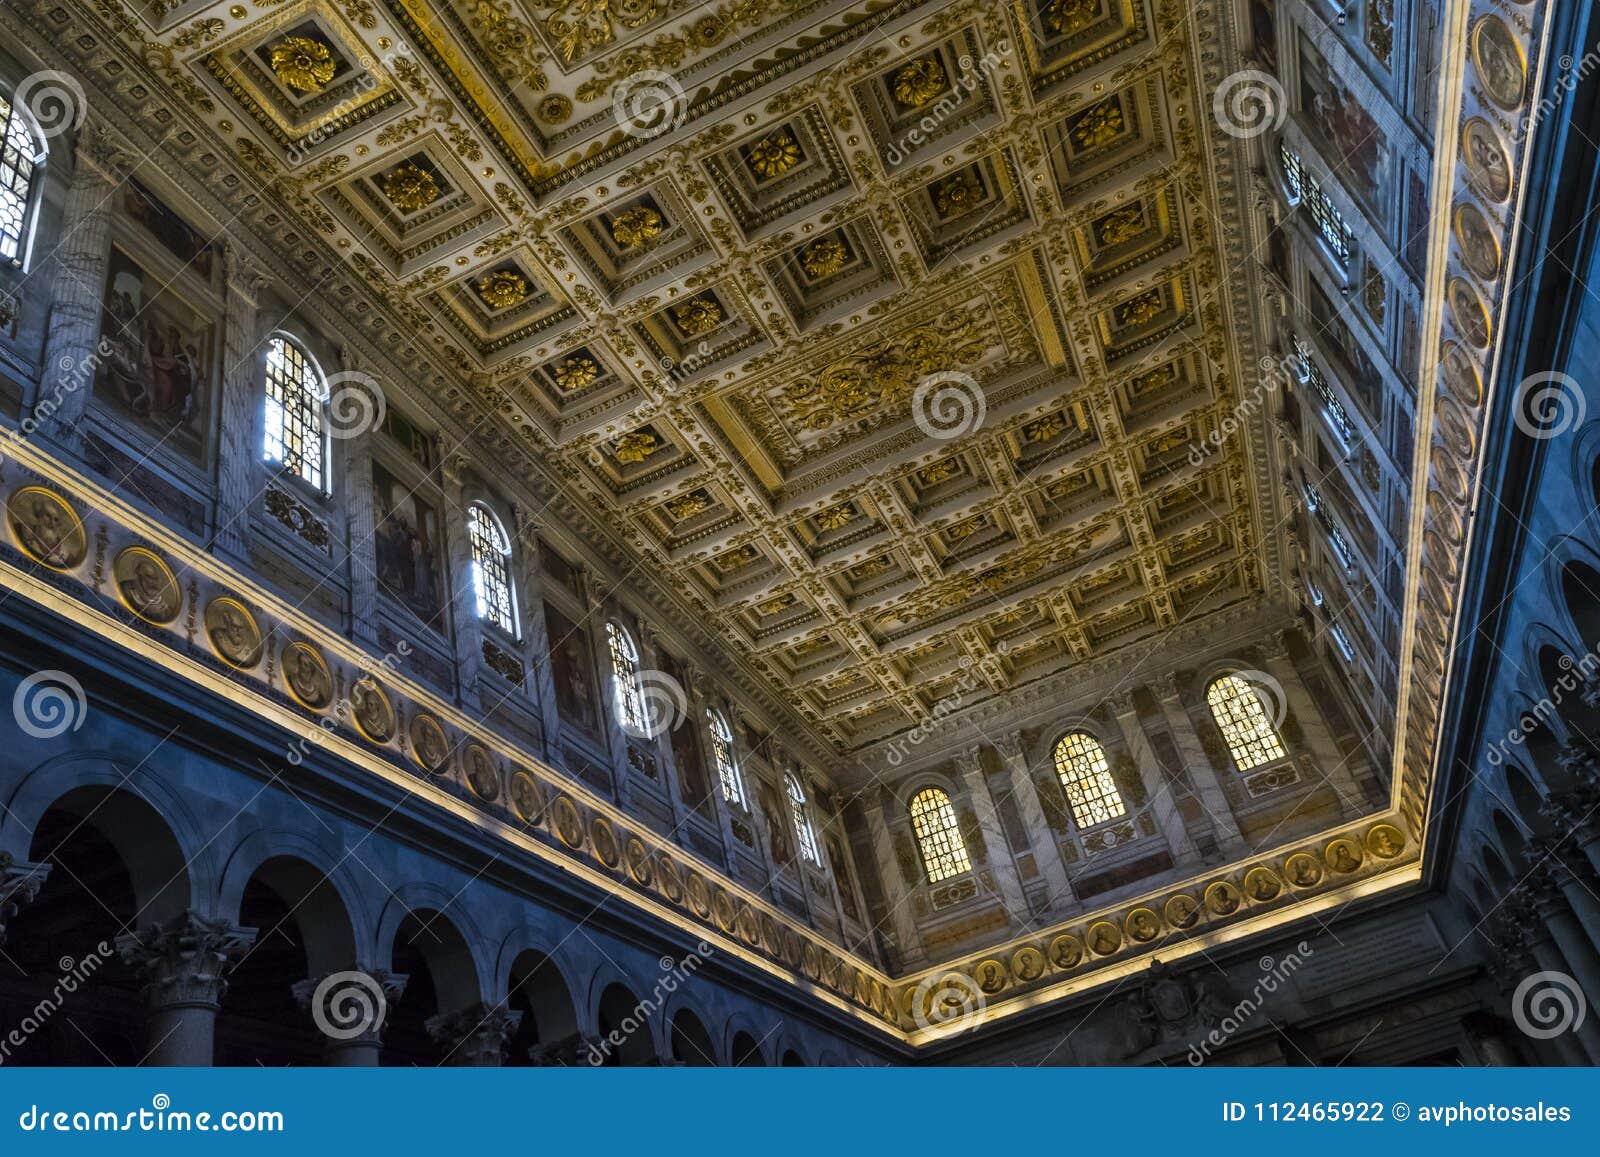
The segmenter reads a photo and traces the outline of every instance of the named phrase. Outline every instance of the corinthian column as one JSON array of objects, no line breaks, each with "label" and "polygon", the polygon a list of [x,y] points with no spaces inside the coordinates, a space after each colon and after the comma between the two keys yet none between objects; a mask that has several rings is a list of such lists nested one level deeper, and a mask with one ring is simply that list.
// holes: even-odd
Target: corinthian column
[{"label": "corinthian column", "polygon": [[385,970],[353,968],[297,982],[290,989],[298,1004],[311,1013],[315,1025],[324,1036],[324,1063],[331,1067],[375,1067],[380,1064],[381,1036],[390,1008],[400,999],[409,977]]},{"label": "corinthian column", "polygon": [[995,880],[995,890],[1013,925],[1026,925],[1031,915],[1005,834],[981,764],[980,748],[974,746],[959,753],[956,762],[984,844],[985,858]]},{"label": "corinthian column", "polygon": [[1334,742],[1321,711],[1304,688],[1298,669],[1288,650],[1286,632],[1278,631],[1263,649],[1265,664],[1269,672],[1281,685],[1308,747],[1324,777],[1337,796],[1346,819],[1354,818],[1365,812],[1365,798],[1358,785],[1349,761]]},{"label": "corinthian column", "polygon": [[1031,776],[1020,737],[1014,733],[997,738],[993,744],[1009,776],[1009,789],[1018,806],[1037,866],[1047,885],[1046,904],[1052,908],[1072,903],[1075,898],[1055,834],[1048,823]]},{"label": "corinthian column", "polygon": [[44,437],[75,453],[81,448],[81,421],[87,408],[100,355],[102,305],[109,258],[110,211],[118,188],[136,160],[105,128],[91,121],[80,131],[74,152],[73,180],[65,199],[61,236],[49,260],[55,266],[40,388],[31,401],[32,422]]},{"label": "corinthian column", "polygon": [[490,1006],[481,1002],[453,1012],[439,1015],[427,1021],[426,1028],[430,1035],[445,1051],[444,1065],[469,1067],[498,1067],[503,1065],[506,1047],[520,1024],[523,1012],[499,1006]]},{"label": "corinthian column", "polygon": [[1233,858],[1244,853],[1244,841],[1216,769],[1213,765],[1196,731],[1178,689],[1178,680],[1171,674],[1155,678],[1150,684],[1168,724],[1183,767],[1213,828],[1225,857]]},{"label": "corinthian column", "polygon": [[148,1013],[149,1052],[144,1063],[157,1066],[208,1066],[214,1063],[214,1023],[226,985],[225,974],[235,961],[254,941],[257,931],[211,920],[189,911],[169,921],[117,937],[116,946],[123,960],[143,973]]},{"label": "corinthian column", "polygon": [[926,960],[910,901],[910,891],[917,885],[905,877],[916,869],[909,863],[903,873],[884,810],[884,799],[894,799],[886,788],[870,788],[858,797],[869,835],[874,864],[883,894],[889,928],[881,931],[893,941],[903,968],[914,968]]},{"label": "corinthian column", "polygon": [[6,942],[7,922],[36,897],[50,871],[49,863],[34,863],[16,862],[9,852],[0,852],[0,946]]}]

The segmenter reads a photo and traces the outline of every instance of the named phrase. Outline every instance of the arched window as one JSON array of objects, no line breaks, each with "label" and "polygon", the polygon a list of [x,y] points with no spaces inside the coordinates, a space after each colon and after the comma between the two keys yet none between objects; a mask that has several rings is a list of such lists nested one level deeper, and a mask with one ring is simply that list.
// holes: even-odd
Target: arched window
[{"label": "arched window", "polygon": [[1348,266],[1353,244],[1353,233],[1340,211],[1324,190],[1317,176],[1305,168],[1299,155],[1284,144],[1280,144],[1280,157],[1287,186],[1293,200],[1306,205],[1318,234],[1341,270]]},{"label": "arched window", "polygon": [[709,708],[706,715],[712,753],[723,797],[729,803],[744,806],[744,791],[733,755],[733,739],[731,728],[722,714]]},{"label": "arched window", "polygon": [[3,127],[3,135],[0,139],[0,259],[20,266],[32,205],[38,167],[44,158],[23,118],[9,101],[0,96],[0,123]]},{"label": "arched window", "polygon": [[1055,746],[1054,759],[1058,777],[1067,797],[1074,821],[1079,828],[1087,828],[1124,816],[1126,808],[1120,793],[1111,775],[1107,758],[1102,745],[1086,732],[1073,732],[1063,737]]},{"label": "arched window", "polygon": [[515,638],[518,634],[518,623],[510,571],[511,548],[509,538],[496,515],[482,503],[475,502],[468,506],[468,529],[472,555],[472,577],[478,616]]},{"label": "arched window", "polygon": [[1207,702],[1216,723],[1222,733],[1238,770],[1244,772],[1287,755],[1261,695],[1251,684],[1237,675],[1231,674],[1217,678],[1207,688]]},{"label": "arched window", "polygon": [[785,773],[784,778],[786,791],[801,853],[810,863],[821,866],[821,859],[808,811],[806,795],[798,777],[792,773]]},{"label": "arched window", "polygon": [[614,686],[614,694],[619,723],[623,730],[630,734],[642,736],[649,732],[640,686],[638,653],[630,634],[615,621],[608,621],[606,627]]},{"label": "arched window", "polygon": [[264,459],[280,464],[320,492],[324,492],[326,437],[323,412],[327,391],[321,374],[306,351],[295,341],[276,335],[268,343],[265,388]]},{"label": "arched window", "polygon": [[913,829],[929,880],[934,883],[970,871],[971,864],[960,830],[955,810],[946,792],[930,786],[918,792],[911,800],[910,813]]}]

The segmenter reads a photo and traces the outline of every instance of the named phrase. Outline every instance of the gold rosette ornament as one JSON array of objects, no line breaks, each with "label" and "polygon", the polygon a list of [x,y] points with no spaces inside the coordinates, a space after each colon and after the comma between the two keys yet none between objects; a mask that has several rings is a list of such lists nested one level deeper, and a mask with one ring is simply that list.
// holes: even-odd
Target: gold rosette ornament
[{"label": "gold rosette ornament", "polygon": [[383,192],[395,206],[403,211],[412,212],[427,207],[441,196],[437,182],[431,173],[409,162],[399,166],[383,175],[381,181]]},{"label": "gold rosette ornament", "polygon": [[528,284],[520,274],[510,270],[497,270],[482,277],[474,284],[478,295],[490,308],[498,310],[514,306],[525,300],[528,294]]},{"label": "gold rosette ornament", "polygon": [[646,206],[639,206],[621,213],[612,220],[611,227],[612,236],[617,243],[627,249],[652,241],[662,233],[664,223],[660,214],[655,210]]},{"label": "gold rosette ornament", "polygon": [[929,103],[946,88],[946,77],[943,69],[937,61],[927,56],[910,63],[896,73],[892,82],[892,89],[895,99],[905,106],[911,108],[919,108]]},{"label": "gold rosette ornament", "polygon": [[757,176],[768,179],[783,175],[792,169],[800,161],[800,148],[793,135],[786,130],[780,129],[764,138],[751,147],[748,158],[751,169]]},{"label": "gold rosette ornament", "polygon": [[285,85],[302,92],[314,92],[326,86],[336,73],[337,66],[329,47],[319,41],[305,37],[289,37],[273,46],[270,51],[270,64],[276,75]]}]

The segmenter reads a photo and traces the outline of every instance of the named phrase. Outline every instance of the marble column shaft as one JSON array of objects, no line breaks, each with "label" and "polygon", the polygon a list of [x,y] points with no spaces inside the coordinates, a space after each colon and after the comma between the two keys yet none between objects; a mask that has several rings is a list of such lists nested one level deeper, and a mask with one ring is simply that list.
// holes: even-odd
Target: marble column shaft
[{"label": "marble column shaft", "polygon": [[1184,866],[1199,862],[1199,854],[1186,827],[1169,783],[1150,744],[1131,694],[1125,694],[1112,702],[1117,721],[1146,792],[1147,804],[1159,830],[1165,837],[1177,865]]},{"label": "marble column shaft", "polygon": [[1056,908],[1071,904],[1076,900],[1060,849],[1057,835],[1048,824],[1025,755],[1020,736],[1010,735],[996,741],[995,747],[1009,775],[1009,790],[1020,812],[1024,828],[1030,835],[1030,845],[1037,867],[1047,886],[1046,907]]},{"label": "marble column shaft", "polygon": [[867,824],[875,867],[882,882],[891,934],[899,950],[902,967],[913,967],[921,964],[926,958],[909,898],[912,885],[906,885],[900,870],[893,837],[884,812],[883,797],[887,789],[869,788],[860,798],[861,809]]},{"label": "marble column shaft", "polygon": [[[994,877],[996,892],[1012,923],[1021,926],[1029,923],[1031,915],[1008,841],[980,761],[979,749],[973,748],[962,753],[957,761],[970,806],[984,839],[987,865]],[[980,866],[975,859],[971,866],[976,871]],[[972,857],[973,849],[968,848],[968,856]]]},{"label": "marble column shaft", "polygon": [[1215,833],[1225,857],[1232,858],[1244,853],[1244,840],[1218,773],[1197,733],[1173,678],[1156,680],[1152,687],[1168,725],[1183,768]]}]

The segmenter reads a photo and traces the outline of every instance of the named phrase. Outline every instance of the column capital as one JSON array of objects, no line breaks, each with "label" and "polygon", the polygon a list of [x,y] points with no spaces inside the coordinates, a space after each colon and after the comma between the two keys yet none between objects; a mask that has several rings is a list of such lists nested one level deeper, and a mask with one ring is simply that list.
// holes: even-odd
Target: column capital
[{"label": "column capital", "polygon": [[[1180,679],[1177,673],[1169,672],[1152,677],[1147,681],[1147,685],[1154,695],[1160,700],[1174,700],[1180,702],[1182,698],[1179,686]],[[1187,673],[1182,681],[1187,682]]]},{"label": "column capital", "polygon": [[[1598,832],[1595,817],[1600,806],[1600,784],[1581,782],[1564,790],[1553,793],[1546,798],[1541,808],[1541,814],[1553,822],[1558,833],[1572,835],[1585,844],[1590,843]],[[1571,767],[1566,769],[1576,775]]]},{"label": "column capital", "polygon": [[593,1066],[596,1062],[590,1058],[604,1055],[603,1039],[599,1037],[577,1032],[552,1042],[533,1045],[526,1054],[533,1067],[564,1067]]},{"label": "column capital", "polygon": [[5,943],[7,922],[22,908],[35,899],[50,871],[51,865],[47,863],[32,863],[15,861],[9,852],[0,851],[0,946]]},{"label": "column capital", "polygon": [[122,960],[144,973],[144,993],[153,1008],[192,1006],[218,1008],[226,987],[225,975],[237,958],[254,943],[258,931],[203,917],[190,910],[168,921],[118,936],[115,943]]},{"label": "column capital", "polygon": [[259,294],[272,283],[261,265],[239,242],[231,241],[223,245],[223,258],[226,284],[228,289],[244,298],[253,308],[258,304]]},{"label": "column capital", "polygon": [[497,1066],[503,1063],[506,1046],[520,1024],[524,1013],[504,1007],[479,1002],[455,1011],[430,1018],[425,1026],[430,1036],[448,1052],[446,1063],[464,1066]]},{"label": "column capital", "polygon": [[1121,716],[1137,716],[1137,709],[1134,688],[1122,688],[1107,695],[1105,701],[1111,708],[1114,714]]},{"label": "column capital", "polygon": [[138,166],[138,152],[98,118],[88,120],[79,132],[74,148],[74,185],[118,185]]},{"label": "column capital", "polygon": [[379,1046],[389,1007],[403,996],[409,976],[382,969],[353,967],[298,981],[291,985],[292,995],[301,1008],[310,1012],[317,1027],[329,1040],[330,1047]]}]

